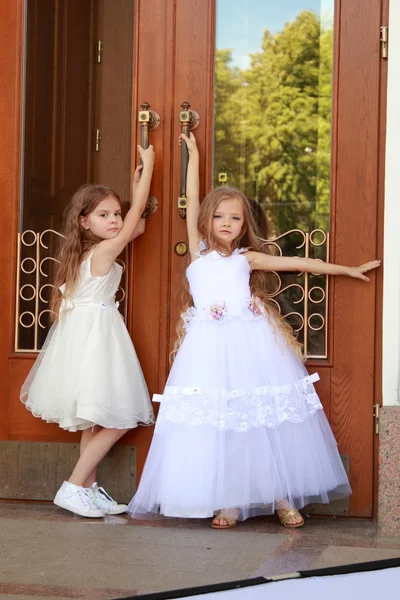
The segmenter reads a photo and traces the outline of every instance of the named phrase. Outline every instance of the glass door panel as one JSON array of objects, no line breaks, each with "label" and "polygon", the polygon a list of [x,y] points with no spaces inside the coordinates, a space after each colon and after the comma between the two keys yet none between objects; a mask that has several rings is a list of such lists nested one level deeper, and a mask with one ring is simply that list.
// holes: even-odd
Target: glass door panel
[{"label": "glass door panel", "polygon": [[[214,106],[213,185],[229,184],[239,187],[249,197],[262,237],[271,241],[271,250],[289,255],[303,255],[328,260],[329,242],[332,107],[334,0],[288,0],[275,4],[257,0],[250,5],[244,0],[232,3],[227,0],[217,0]],[[271,296],[298,334],[308,356],[315,358],[327,358],[327,281],[325,277],[285,274],[277,277],[271,287]]]}]

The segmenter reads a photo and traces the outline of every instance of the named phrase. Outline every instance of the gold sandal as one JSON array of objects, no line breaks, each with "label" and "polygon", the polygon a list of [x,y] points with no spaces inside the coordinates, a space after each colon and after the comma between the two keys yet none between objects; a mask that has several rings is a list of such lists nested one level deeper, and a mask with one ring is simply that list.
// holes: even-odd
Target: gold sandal
[{"label": "gold sandal", "polygon": [[[298,528],[304,526],[304,519],[297,509],[292,508],[290,509],[277,509],[276,512],[282,526],[288,528]],[[300,516],[302,520],[298,523],[289,523],[290,519]]]},{"label": "gold sandal", "polygon": [[[222,512],[218,512],[215,516],[212,522],[212,528],[219,529],[228,529],[236,527],[237,523],[237,520],[231,518]],[[215,523],[216,520],[222,520],[226,522],[226,524],[222,525]]]}]

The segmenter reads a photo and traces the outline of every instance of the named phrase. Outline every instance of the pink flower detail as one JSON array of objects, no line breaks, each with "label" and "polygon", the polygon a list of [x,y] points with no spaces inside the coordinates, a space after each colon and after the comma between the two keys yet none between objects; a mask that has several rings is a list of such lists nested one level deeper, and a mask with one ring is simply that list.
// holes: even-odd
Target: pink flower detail
[{"label": "pink flower detail", "polygon": [[220,320],[227,314],[227,310],[226,306],[225,301],[217,301],[215,304],[210,306],[209,309],[209,313],[212,319],[215,320]]},{"label": "pink flower detail", "polygon": [[264,314],[265,310],[264,306],[262,302],[258,297],[252,296],[253,297],[249,300],[248,305],[249,310],[253,313],[255,317],[257,317],[263,314]]}]

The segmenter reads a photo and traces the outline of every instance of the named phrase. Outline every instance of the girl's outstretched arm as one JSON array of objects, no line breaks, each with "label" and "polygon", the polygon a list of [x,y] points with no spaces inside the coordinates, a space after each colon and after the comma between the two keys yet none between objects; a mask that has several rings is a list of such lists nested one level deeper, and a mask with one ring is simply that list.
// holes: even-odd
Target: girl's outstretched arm
[{"label": "girl's outstretched arm", "polygon": [[363,274],[380,266],[381,260],[374,260],[357,267],[353,267],[328,263],[314,259],[298,257],[286,257],[266,255],[262,253],[249,251],[245,255],[249,263],[251,270],[278,271],[293,271],[332,275],[343,275],[360,279],[364,281],[369,281],[369,278]]},{"label": "girl's outstretched arm", "polygon": [[200,236],[197,225],[200,207],[199,194],[199,153],[194,135],[191,132],[189,137],[182,133],[180,137],[180,144],[182,140],[187,144],[189,155],[189,159],[186,190],[187,200],[186,221],[188,234],[189,250],[193,261],[196,257],[196,253],[198,249],[200,241]]},{"label": "girl's outstretched arm", "polygon": [[154,150],[151,144],[146,150],[139,146],[137,147],[143,164],[141,177],[139,182],[134,180],[134,194],[131,206],[124,220],[122,228],[115,238],[103,241],[99,243],[93,256],[93,262],[101,262],[102,268],[111,268],[113,262],[135,235],[149,195],[154,163]]}]

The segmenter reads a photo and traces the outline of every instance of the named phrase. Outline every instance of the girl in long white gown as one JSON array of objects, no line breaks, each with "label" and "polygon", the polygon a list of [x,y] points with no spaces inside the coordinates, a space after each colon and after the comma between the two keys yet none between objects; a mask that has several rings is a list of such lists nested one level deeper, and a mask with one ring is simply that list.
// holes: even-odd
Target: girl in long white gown
[{"label": "girl in long white gown", "polygon": [[193,134],[189,138],[182,136],[189,149],[187,225],[191,263],[186,272],[192,303],[182,315],[183,334],[163,395],[153,398],[161,403],[153,439],[138,489],[127,510],[135,519],[160,514],[171,517],[200,518],[213,517],[213,528],[227,528],[250,516],[277,513],[283,525],[296,528],[304,523],[298,509],[311,502],[326,502],[351,494],[351,489],[337,449],[337,445],[313,385],[319,376],[309,376],[299,355],[299,347],[290,329],[269,306],[259,271],[303,271],[350,276],[369,281],[362,273],[379,266],[377,260],[355,268],[328,264],[310,259],[275,257],[262,252],[262,242],[255,234],[255,225],[247,199],[238,189],[227,186],[215,189],[207,195],[200,207],[198,193],[198,152]]},{"label": "girl in long white gown", "polygon": [[51,308],[58,317],[51,329],[43,349],[22,388],[21,399],[34,416],[59,424],[61,428],[71,431],[82,430],[81,455],[69,480],[63,483],[54,500],[57,505],[86,517],[100,517],[106,514],[118,514],[126,511],[126,505],[118,505],[96,482],[96,468],[107,452],[125,432],[141,423],[148,425],[154,422],[153,411],[144,377],[131,340],[115,301],[115,297],[122,274],[122,267],[114,261],[128,243],[144,231],[144,221],[141,217],[148,197],[154,162],[154,153],[151,147],[147,150],[139,149],[144,164],[135,171],[132,205],[123,222],[121,215],[121,203],[117,194],[104,186],[87,184],[81,187],[71,200],[66,221],[66,237],[60,252],[60,262],[56,276]]}]

